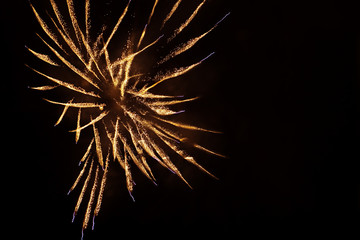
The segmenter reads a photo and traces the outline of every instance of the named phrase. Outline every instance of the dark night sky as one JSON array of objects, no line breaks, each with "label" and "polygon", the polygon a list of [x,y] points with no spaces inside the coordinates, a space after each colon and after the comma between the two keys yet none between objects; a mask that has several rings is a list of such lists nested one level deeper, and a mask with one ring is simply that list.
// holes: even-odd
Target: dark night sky
[{"label": "dark night sky", "polygon": [[[190,26],[183,39],[207,29],[230,10],[232,14],[213,32],[199,43],[194,55],[204,56],[215,50],[215,55],[191,73],[192,82],[185,82],[183,89],[190,94],[203,96],[199,101],[187,105],[190,116],[205,126],[223,131],[222,135],[196,135],[199,140],[229,157],[224,159],[198,153],[199,161],[221,179],[217,182],[190,165],[182,165],[183,172],[193,186],[193,191],[167,171],[159,168],[157,188],[139,174],[135,174],[136,187],[134,194],[136,202],[132,202],[125,189],[123,172],[118,168],[111,174],[101,213],[97,220],[94,232],[86,231],[86,239],[116,239],[131,231],[133,238],[142,237],[157,238],[205,236],[220,234],[240,239],[252,236],[287,236],[290,240],[299,235],[308,236],[312,231],[318,236],[353,233],[360,226],[359,173],[359,103],[360,11],[357,6],[339,1],[231,1],[209,0],[197,18],[205,20]],[[41,100],[42,94],[28,89],[36,76],[23,65],[32,59],[23,46],[39,44],[34,32],[41,32],[26,1],[8,1],[10,6],[1,8],[2,49],[3,69],[2,79],[3,141],[3,198],[7,199],[2,208],[6,212],[5,225],[15,236],[64,239],[80,239],[81,217],[71,224],[72,213],[78,192],[66,197],[67,191],[80,170],[77,165],[86,143],[75,144],[73,134],[66,132],[72,128],[72,122],[53,128],[60,110]]]}]

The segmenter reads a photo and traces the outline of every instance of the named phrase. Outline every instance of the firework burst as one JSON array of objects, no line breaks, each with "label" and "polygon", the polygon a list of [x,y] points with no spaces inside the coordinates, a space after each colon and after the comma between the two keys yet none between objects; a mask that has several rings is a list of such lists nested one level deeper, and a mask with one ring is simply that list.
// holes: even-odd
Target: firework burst
[{"label": "firework burst", "polygon": [[[83,183],[74,211],[73,221],[79,209],[87,189],[91,189],[82,226],[83,230],[88,227],[91,215],[93,216],[93,228],[95,217],[99,214],[111,160],[117,162],[125,171],[127,189],[131,197],[134,187],[131,168],[135,166],[149,179],[155,183],[156,179],[148,163],[151,158],[175,174],[191,187],[171,160],[167,151],[173,151],[181,158],[197,167],[211,176],[215,177],[194,160],[192,156],[184,151],[184,146],[190,146],[221,157],[221,155],[195,143],[181,133],[181,129],[218,133],[217,131],[209,130],[175,121],[170,117],[185,111],[175,111],[170,107],[197,99],[197,97],[189,98],[157,94],[152,91],[159,85],[185,74],[199,65],[214,53],[204,56],[201,60],[184,67],[180,67],[165,71],[159,71],[151,77],[135,68],[137,58],[149,49],[159,47],[172,41],[190,24],[207,0],[200,2],[188,18],[167,36],[161,34],[168,22],[180,7],[182,0],[175,1],[159,28],[159,35],[153,39],[147,39],[148,29],[159,1],[155,0],[149,12],[149,16],[140,33],[127,32],[127,39],[123,45],[121,53],[117,56],[109,50],[110,44],[115,41],[114,37],[120,26],[129,15],[130,0],[126,4],[116,23],[109,31],[105,24],[96,35],[92,30],[90,4],[90,0],[85,0],[83,13],[75,12],[74,0],[66,0],[65,8],[61,11],[55,0],[50,0],[51,10],[45,20],[31,3],[30,5],[46,37],[38,36],[52,54],[43,54],[27,47],[32,54],[49,65],[71,73],[71,77],[56,78],[26,65],[31,69],[48,80],[50,84],[31,88],[36,90],[49,91],[56,88],[65,89],[68,100],[60,101],[44,99],[48,102],[63,107],[63,111],[55,125],[59,124],[71,109],[75,112],[76,128],[70,131],[75,133],[75,142],[79,141],[81,133],[84,129],[92,129],[92,137],[80,162],[82,169],[68,193],[77,187],[79,183]],[[212,31],[228,14],[204,33],[181,44],[164,56],[159,58],[156,65],[160,66],[190,49],[200,40]],[[85,16],[81,22],[79,15]]]}]

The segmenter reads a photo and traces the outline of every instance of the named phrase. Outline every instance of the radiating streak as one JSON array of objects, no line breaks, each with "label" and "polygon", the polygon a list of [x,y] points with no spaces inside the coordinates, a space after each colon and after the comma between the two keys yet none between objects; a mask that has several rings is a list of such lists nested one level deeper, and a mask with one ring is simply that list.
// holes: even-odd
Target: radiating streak
[{"label": "radiating streak", "polygon": [[[147,162],[140,144],[140,138],[136,132],[134,131],[132,127],[128,125],[127,129],[129,132],[134,146],[137,152],[141,159],[141,165],[140,163],[141,168],[145,173],[145,174],[149,179],[154,181],[155,179],[153,174]],[[135,123],[137,122],[133,121],[135,125],[137,124]],[[149,175],[150,173],[150,177]]]},{"label": "radiating streak", "polygon": [[[122,168],[125,169],[124,161],[121,157],[120,150],[118,145],[118,141],[116,141],[116,149],[117,151],[115,153],[115,157],[118,161]],[[105,123],[104,126],[107,136],[111,143],[112,144],[114,144],[114,140],[113,136],[109,131]]]},{"label": "radiating streak", "polygon": [[140,145],[145,151],[149,156],[153,158],[159,162],[161,162],[160,161],[153,150],[153,147],[152,149],[151,145],[147,139],[148,138],[149,138],[147,133],[146,132],[142,127],[140,129],[140,126],[136,126],[139,133],[140,137],[139,143]]},{"label": "radiating streak", "polygon": [[89,161],[89,160],[88,158],[85,162],[84,166],[83,167],[75,181],[70,189],[67,194],[68,195],[73,191],[79,182],[84,173]]},{"label": "radiating streak", "polygon": [[163,28],[168,20],[169,20],[177,9],[182,0],[178,0],[174,5],[173,7],[167,16],[164,20],[162,24],[161,29],[163,29]]},{"label": "radiating streak", "polygon": [[67,37],[68,38],[70,38],[70,35],[68,29],[64,20],[54,0],[50,0],[52,7],[53,10],[61,26]]},{"label": "radiating streak", "polygon": [[156,113],[161,116],[166,116],[179,114],[184,112],[186,110],[174,111],[166,107],[160,106],[158,106],[148,105],[149,108]]},{"label": "radiating streak", "polygon": [[201,146],[197,144],[193,144],[193,146],[208,153],[224,158],[226,158],[226,156],[220,154],[212,151]]},{"label": "radiating streak", "polygon": [[148,87],[142,90],[141,93],[147,92],[148,91],[152,88],[161,83],[164,81],[175,78],[182,75],[186,73],[192,69],[200,64],[201,64],[202,61],[199,62],[194,64],[193,64],[187,67],[179,68],[175,70],[172,72],[166,74],[160,77],[160,80],[159,80],[155,83]]},{"label": "radiating streak", "polygon": [[51,65],[55,66],[59,66],[59,64],[58,64],[52,60],[49,56],[44,54],[38,53],[31,49],[26,46],[25,46],[28,50],[29,51],[38,58],[43,61]]},{"label": "radiating streak", "polygon": [[74,32],[75,30],[75,35],[77,39],[80,49],[81,47],[81,38],[79,30],[80,28],[78,24],[74,8],[74,5],[73,0],[66,0],[69,14],[70,16],[71,22],[73,26]]},{"label": "radiating streak", "polygon": [[63,105],[65,106],[63,111],[58,120],[55,124],[54,126],[57,126],[62,120],[69,107],[68,103],[69,104],[71,104],[73,100],[73,99],[71,100],[66,104]]},{"label": "radiating streak", "polygon": [[162,59],[159,63],[160,64],[161,64],[173,58],[190,49],[200,40],[208,34],[218,26],[230,13],[228,13],[220,20],[209,30],[201,35],[192,39],[187,42],[182,44],[174,50],[169,54]]},{"label": "radiating streak", "polygon": [[84,65],[85,66],[86,66],[88,70],[92,72],[92,70],[88,67],[83,55],[79,49],[72,40],[71,38],[66,35],[66,33],[62,33],[64,32],[59,28],[57,24],[53,19],[51,16],[49,16],[53,23],[56,28],[66,43],[72,51]]},{"label": "radiating streak", "polygon": [[60,86],[58,85],[53,86],[49,85],[45,85],[47,86],[32,87],[28,87],[34,90],[45,91],[54,89]]},{"label": "radiating streak", "polygon": [[75,73],[81,77],[89,83],[98,89],[101,90],[97,84],[93,82],[94,81],[87,76],[81,71],[73,65],[62,56],[43,39],[38,35],[39,37],[50,49],[61,61]]},{"label": "radiating streak", "polygon": [[194,158],[186,153],[185,152],[185,151],[179,149],[179,148],[174,142],[173,144],[173,139],[171,142],[170,140],[167,136],[159,132],[158,131],[158,135],[162,140],[165,143],[175,152],[179,155],[185,160],[189,162],[197,167],[212,177],[216,179],[218,179],[217,177],[212,174],[199,164],[196,162]]},{"label": "radiating streak", "polygon": [[158,3],[158,0],[155,0],[151,13],[149,16],[148,20],[147,25],[149,25],[151,21],[153,15],[156,7]]},{"label": "radiating streak", "polygon": [[152,141],[152,145],[163,161],[167,168],[173,172],[179,177],[192,189],[191,185],[187,182],[180,172],[170,159],[168,155],[165,153],[163,149],[158,146],[158,145],[153,142]]},{"label": "radiating streak", "polygon": [[76,204],[74,212],[72,221],[74,221],[74,219],[78,211],[82,201],[87,187],[91,177],[93,166],[93,164],[94,162],[92,158],[90,168],[86,179],[85,180],[83,187],[80,194],[78,198],[77,204]]},{"label": "radiating streak", "polygon": [[164,35],[162,35],[159,37],[154,41],[140,50],[137,51],[133,53],[128,54],[125,58],[124,56],[114,62],[111,66],[111,68],[113,68],[117,67],[117,66],[133,60],[135,56],[141,53],[158,42]]},{"label": "radiating streak", "polygon": [[[92,61],[93,62],[94,62],[100,74],[105,78],[102,73],[94,57],[91,49],[89,45],[89,40],[90,40],[88,35],[89,33],[90,25],[88,17],[90,8],[90,4],[89,0],[86,0],[85,9],[86,7],[86,36],[85,38],[78,24],[76,18],[73,25],[74,29],[79,37],[81,37],[82,42],[90,56],[90,60],[87,64],[84,58],[84,57],[79,49],[68,35],[70,35],[62,32],[52,18],[50,17],[54,24],[57,29],[62,36],[65,41],[69,46],[70,48],[81,61],[90,72],[98,79],[100,79],[99,78],[96,73],[92,70],[90,65]],[[56,15],[60,23],[59,17],[60,18],[61,18],[61,14],[57,11]],[[79,40],[79,47],[81,47],[81,43]],[[55,8],[54,11],[56,11]],[[77,29],[74,28],[79,28]]]},{"label": "radiating streak", "polygon": [[137,50],[139,48],[144,37],[146,32],[147,28],[148,25],[146,24],[143,30],[137,45]]},{"label": "radiating streak", "polygon": [[152,88],[164,81],[175,78],[182,75],[186,73],[192,69],[199,65],[213,55],[216,52],[213,52],[206,57],[200,61],[187,67],[183,67],[175,70],[175,71],[165,74],[159,78],[161,79],[157,81],[157,82],[150,86],[146,88],[141,90],[140,92],[143,93],[148,91]]},{"label": "radiating streak", "polygon": [[152,10],[149,16],[148,21],[143,30],[141,36],[137,45],[137,49],[139,48],[141,44],[146,33],[147,27],[150,23],[156,7],[158,2],[158,0],[155,0]]},{"label": "radiating streak", "polygon": [[112,81],[115,87],[116,86],[118,85],[118,78],[114,78],[114,74],[111,67],[111,64],[108,52],[106,48],[105,49],[105,55],[106,67],[110,75]]},{"label": "radiating streak", "polygon": [[107,50],[108,45],[110,42],[113,36],[117,30],[119,26],[126,14],[128,10],[129,5],[131,1],[132,0],[129,0],[128,4],[127,5],[122,14],[118,20],[118,21],[109,37],[102,49],[99,55],[100,57],[104,52],[106,48]]},{"label": "radiating streak", "polygon": [[193,98],[180,100],[166,101],[160,101],[152,102],[148,103],[148,105],[155,106],[162,106],[173,105],[182,103],[192,101],[199,99],[199,97],[195,97]]},{"label": "radiating streak", "polygon": [[89,44],[90,38],[90,29],[91,25],[90,18],[90,0],[85,0],[85,26],[86,30],[85,35],[86,33],[86,42],[88,42]]},{"label": "radiating streak", "polygon": [[99,116],[92,120],[87,124],[81,127],[74,130],[68,131],[71,132],[75,132],[80,130],[80,131],[88,127],[94,123],[98,122],[99,121],[104,118],[104,117],[108,115],[109,111],[106,111],[102,112]]},{"label": "radiating streak", "polygon": [[140,50],[137,51],[133,53],[129,54],[125,57],[122,57],[114,62],[111,67],[114,68],[119,65],[129,61],[133,59],[134,59],[134,57],[141,53],[158,42],[164,35],[162,35],[157,38],[157,39]]},{"label": "radiating streak", "polygon": [[77,143],[80,137],[81,130],[80,132],[79,128],[80,130],[81,113],[81,109],[80,107],[78,111],[77,124],[77,128],[75,138],[75,142]]},{"label": "radiating streak", "polygon": [[[107,176],[109,165],[109,151],[106,158],[105,167],[101,181],[100,188],[98,195],[97,202],[95,207],[94,214],[93,218],[95,218],[97,216],[98,216],[100,210],[103,197],[104,190],[106,185]],[[92,227],[92,229],[94,229],[94,225]],[[93,225],[94,223],[94,221],[93,220]]]},{"label": "radiating streak", "polygon": [[[155,128],[160,130],[169,137],[179,142],[183,141],[184,138],[178,134],[174,132],[159,125],[160,124],[153,123],[153,124]],[[151,123],[146,123],[149,124]]]},{"label": "radiating streak", "polygon": [[42,19],[39,15],[38,13],[31,3],[29,3],[35,15],[35,16],[43,30],[56,45],[65,53],[67,52],[63,49],[63,48],[59,42],[57,38],[51,31],[47,25]]},{"label": "radiating streak", "polygon": [[87,91],[85,90],[72,84],[65,82],[62,81],[55,78],[49,76],[36,70],[25,64],[25,66],[26,66],[35,72],[41,75],[58,84],[71,90],[81,93],[85,95],[87,95],[99,98],[101,97],[99,95],[94,93],[95,92]]},{"label": "radiating streak", "polygon": [[91,150],[92,146],[94,142],[94,138],[93,137],[85,153],[80,161],[80,163],[86,161],[84,160],[88,157]]},{"label": "radiating streak", "polygon": [[114,64],[120,64],[124,62],[124,61],[128,61],[126,62],[125,71],[125,76],[120,88],[121,97],[124,97],[125,89],[128,83],[129,78],[130,80],[129,74],[131,65],[134,58],[137,55],[143,51],[157,43],[163,36],[162,34],[161,36],[151,43],[142,49],[132,54],[131,54],[123,59],[121,59],[119,63],[117,60]]},{"label": "radiating streak", "polygon": [[113,156],[115,159],[117,151],[117,147],[119,132],[118,133],[119,129],[118,131],[119,125],[119,120],[120,120],[118,116],[116,122],[115,126],[115,130],[114,137],[112,142]]},{"label": "radiating streak", "polygon": [[47,99],[43,99],[46,101],[53,104],[67,106],[67,107],[84,108],[98,108],[106,106],[106,104],[87,103],[73,103],[72,101],[67,103],[58,102],[49,100]]},{"label": "radiating streak", "polygon": [[140,92],[136,92],[131,90],[128,90],[127,92],[135,96],[148,99],[157,99],[174,98],[180,98],[184,96],[176,96],[162,95],[158,95],[148,92],[144,92],[143,94],[140,90]]},{"label": "radiating streak", "polygon": [[212,130],[205,129],[197,127],[190,125],[180,123],[168,120],[163,119],[159,117],[154,116],[155,118],[159,120],[167,123],[177,127],[186,129],[190,130],[194,130],[207,132],[220,134],[221,132],[216,131]]},{"label": "radiating streak", "polygon": [[[132,179],[132,176],[130,168],[130,164],[129,164],[126,150],[124,150],[124,156],[125,168],[126,182],[128,191],[130,195],[134,202],[134,199],[132,195],[134,183]],[[124,149],[128,148],[127,147],[125,143],[124,144]]]},{"label": "radiating streak", "polygon": [[92,123],[94,135],[95,141],[96,152],[98,157],[98,161],[102,168],[104,168],[103,157],[101,142],[100,136],[98,130],[98,129],[95,124],[95,122]]},{"label": "radiating streak", "polygon": [[94,202],[96,189],[97,189],[98,182],[98,178],[99,166],[97,166],[95,174],[95,177],[92,189],[91,190],[90,196],[86,210],[85,217],[84,217],[82,229],[84,230],[87,229],[88,225],[88,224],[90,217],[92,206]]},{"label": "radiating streak", "polygon": [[95,57],[93,51],[90,46],[84,35],[81,30],[82,29],[78,29],[79,33],[81,37],[82,42],[85,47],[86,50],[90,57],[89,62],[90,63],[86,64],[87,67],[95,77],[99,80],[101,80],[100,79],[96,73],[92,70],[90,66],[91,62],[93,62],[98,71],[103,78],[103,79],[107,79],[106,78],[103,74],[101,69],[98,64],[98,62]]},{"label": "radiating streak", "polygon": [[120,91],[122,99],[123,98],[125,93],[125,89],[127,85],[130,78],[129,79],[129,74],[133,59],[133,58],[131,59],[126,63],[125,68],[125,75],[124,79],[121,84]]},{"label": "radiating streak", "polygon": [[172,37],[171,37],[167,40],[170,41],[173,39],[188,26],[197,14],[198,13],[200,9],[206,1],[207,0],[203,0],[203,2],[199,4],[195,11],[192,14],[178,29],[176,29]]},{"label": "radiating streak", "polygon": [[[133,151],[129,145],[127,139],[119,133],[119,137],[124,146],[124,152],[127,152],[130,156],[133,161],[139,169],[148,179],[153,180],[148,173],[145,167],[142,162],[138,159],[137,155],[135,155]],[[125,162],[125,168],[127,167]],[[135,144],[134,141],[133,144]]]}]

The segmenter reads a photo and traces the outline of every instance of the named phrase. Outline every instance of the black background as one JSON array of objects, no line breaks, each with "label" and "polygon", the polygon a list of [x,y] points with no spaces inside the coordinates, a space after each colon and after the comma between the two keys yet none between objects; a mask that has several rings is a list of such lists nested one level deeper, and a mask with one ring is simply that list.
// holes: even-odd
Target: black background
[{"label": "black background", "polygon": [[[199,161],[218,177],[218,181],[207,176],[194,167],[186,165],[181,167],[194,189],[190,189],[173,175],[158,167],[158,188],[139,174],[135,175],[135,204],[129,197],[125,187],[123,173],[119,168],[114,168],[94,232],[85,231],[85,239],[121,239],[129,232],[131,237],[166,238],[222,235],[239,239],[258,236],[284,236],[291,239],[298,236],[325,236],[358,234],[360,224],[359,175],[359,75],[360,34],[359,7],[342,1],[231,1],[209,0],[196,18],[205,20],[196,22],[182,36],[187,39],[205,31],[229,11],[230,16],[195,48],[194,59],[198,60],[215,50],[216,54],[189,75],[191,82],[186,82],[184,89],[204,97],[186,107],[193,121],[224,132],[220,135],[195,136],[206,145],[226,155],[225,159],[199,153]],[[6,5],[1,7],[2,75],[1,79],[2,99],[2,167],[3,185],[2,198],[7,200],[1,205],[6,228],[16,237],[25,237],[71,239],[81,239],[81,215],[71,224],[72,213],[78,192],[67,196],[67,192],[79,170],[77,163],[86,146],[86,142],[75,145],[73,134],[68,133],[73,123],[52,127],[61,110],[43,101],[40,93],[28,89],[37,76],[23,65],[32,61],[24,46],[40,46],[34,32],[41,32],[27,1],[7,1]],[[103,1],[116,7],[116,1]],[[34,1],[38,7],[49,5]],[[146,16],[151,9],[144,7]]]}]

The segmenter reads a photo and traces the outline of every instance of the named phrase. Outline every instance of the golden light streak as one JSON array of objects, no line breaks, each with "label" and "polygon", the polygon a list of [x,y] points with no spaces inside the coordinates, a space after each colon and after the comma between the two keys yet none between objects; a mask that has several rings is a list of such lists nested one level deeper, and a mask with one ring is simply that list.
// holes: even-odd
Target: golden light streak
[{"label": "golden light streak", "polygon": [[160,76],[158,81],[150,86],[142,90],[141,89],[141,93],[144,93],[148,91],[152,88],[156,86],[164,81],[175,78],[184,74],[188,72],[200,64],[214,54],[213,52],[206,57],[200,61],[187,67],[184,67],[176,69],[173,71]]},{"label": "golden light streak", "polygon": [[92,158],[90,168],[87,176],[84,183],[80,194],[74,210],[73,217],[72,221],[74,221],[76,215],[79,209],[81,204],[90,179],[93,167],[93,164],[94,162]]},{"label": "golden light streak", "polygon": [[[88,128],[81,136],[89,134],[91,139],[79,163],[84,165],[68,193],[72,192],[81,181],[83,184],[74,209],[73,222],[86,193],[90,192],[82,224],[82,235],[88,227],[91,215],[93,216],[93,229],[95,217],[99,214],[103,199],[109,171],[112,164],[119,164],[125,172],[126,187],[132,199],[135,184],[133,177],[134,168],[155,184],[156,180],[149,161],[154,160],[162,166],[175,174],[191,188],[190,185],[169,156],[175,156],[195,166],[212,177],[217,178],[197,162],[194,157],[184,151],[184,147],[192,147],[219,157],[226,157],[191,141],[184,130],[212,133],[220,133],[173,120],[173,115],[184,113],[186,110],[170,109],[174,105],[178,105],[198,99],[198,97],[187,98],[151,92],[161,83],[168,83],[168,80],[182,76],[201,64],[214,53],[193,64],[183,67],[176,67],[172,70],[160,69],[161,64],[191,49],[202,39],[215,29],[229,14],[225,16],[206,32],[185,42],[163,56],[153,56],[155,73],[141,72],[138,61],[148,48],[161,48],[189,26],[207,0],[201,2],[187,19],[168,36],[159,33],[156,40],[148,38],[150,29],[162,29],[182,4],[182,0],[177,0],[166,15],[165,19],[160,23],[155,20],[159,0],[154,0],[146,23],[140,23],[143,32],[138,32],[136,26],[124,32],[127,41],[117,46],[119,50],[113,51],[109,46],[124,19],[135,15],[127,14],[130,8],[131,0],[126,5],[113,28],[106,32],[107,26],[103,25],[100,29],[93,28],[92,9],[91,0],[83,0],[82,13],[76,11],[81,8],[74,4],[74,0],[66,0],[64,7],[67,12],[62,13],[55,0],[50,0],[52,12],[47,12],[49,22],[45,21],[30,2],[31,9],[45,34],[46,40],[37,34],[40,39],[50,50],[52,54],[43,54],[26,47],[29,52],[37,58],[57,69],[68,72],[59,79],[29,67],[33,71],[55,84],[29,88],[43,91],[55,89],[58,94],[72,99],[68,102],[43,99],[49,103],[63,107],[61,114],[55,125],[62,121],[66,113],[76,121],[76,129],[69,131],[75,133],[75,142],[79,143],[81,131]],[[157,28],[149,27],[154,23],[160,24]],[[92,180],[91,190],[86,189]],[[107,154],[105,159],[103,149],[107,149]],[[165,36],[168,41],[159,41]],[[151,42],[145,46],[141,46],[145,42]],[[86,171],[86,179],[82,180]],[[61,76],[58,72],[52,74]],[[67,92],[60,91],[67,88]]]},{"label": "golden light streak", "polygon": [[189,18],[177,29],[175,31],[172,37],[167,40],[170,41],[173,39],[187,27],[191,22],[197,14],[202,6],[203,6],[206,1],[207,0],[202,0],[204,1],[200,4],[198,6]]},{"label": "golden light streak", "polygon": [[164,20],[162,24],[161,29],[163,29],[168,20],[169,20],[177,9],[180,4],[182,0],[178,0],[174,5],[173,7],[167,16]]},{"label": "golden light streak", "polygon": [[109,55],[109,54],[106,48],[105,49],[105,56],[107,69],[110,75],[112,81],[115,87],[116,86],[118,85],[118,78],[114,78],[114,74],[112,69],[110,60]]},{"label": "golden light streak", "polygon": [[[119,133],[119,137],[121,141],[123,144],[124,148],[124,152],[127,152],[130,156],[132,160],[139,169],[148,179],[152,180],[150,176],[146,170],[145,167],[138,158],[137,156],[131,148],[128,143],[127,139],[123,136],[120,134]],[[126,165],[126,161],[125,163],[125,168],[129,167],[127,166]],[[133,144],[135,144],[134,141]]]},{"label": "golden light streak", "polygon": [[55,66],[59,66],[59,64],[58,64],[51,59],[48,55],[38,53],[31,49],[25,46],[31,53],[41,60],[51,65]]},{"label": "golden light streak", "polygon": [[116,151],[112,154],[115,154],[114,160],[117,159],[122,168],[125,169],[125,165],[123,164],[125,164],[123,158],[121,156],[119,145],[117,140],[116,139],[116,143],[111,133],[109,131],[106,125],[104,123],[105,132],[106,130],[107,137],[113,146],[114,143],[114,141],[116,145]]},{"label": "golden light streak", "polygon": [[160,137],[167,145],[184,159],[189,162],[196,166],[203,171],[214,178],[217,179],[217,177],[212,174],[206,170],[206,169],[196,162],[194,158],[185,153],[185,151],[179,149],[179,147],[174,143],[168,139],[167,140],[166,136],[160,133],[157,135],[161,135],[165,137]]},{"label": "golden light streak", "polygon": [[[57,122],[56,122],[54,126],[57,126],[62,120],[69,107],[69,104],[71,104],[73,100],[74,99],[70,100],[67,104],[62,104],[65,106],[63,111]],[[51,102],[50,100],[49,102]]]},{"label": "golden light streak", "polygon": [[72,100],[67,103],[58,102],[49,100],[47,99],[43,99],[46,101],[50,103],[58,105],[62,105],[66,107],[84,108],[98,108],[106,106],[105,104],[88,103],[73,103]]},{"label": "golden light streak", "polygon": [[60,86],[58,85],[54,86],[48,85],[44,86],[36,87],[28,87],[34,90],[45,91],[54,89]]},{"label": "golden light streak", "polygon": [[85,161],[89,155],[93,144],[95,139],[93,138],[88,146],[88,147],[85,153],[80,161],[80,163]]},{"label": "golden light streak", "polygon": [[149,156],[153,158],[159,162],[161,162],[160,161],[153,150],[149,141],[147,140],[149,137],[145,130],[143,128],[140,135],[139,145],[140,144],[141,146]]},{"label": "golden light streak", "polygon": [[76,131],[75,142],[77,143],[80,137],[81,130],[80,129],[81,113],[81,108],[79,108],[78,112],[77,123],[77,127]]},{"label": "golden light streak", "polygon": [[62,81],[55,78],[49,76],[34,69],[27,65],[24,66],[26,66],[35,72],[58,84],[71,90],[81,93],[85,95],[87,95],[95,97],[100,98],[100,96],[91,91],[87,91],[80,87],[78,87],[72,84],[65,82]]},{"label": "golden light streak", "polygon": [[166,154],[162,148],[158,147],[158,145],[153,142],[152,141],[152,145],[155,150],[159,155],[163,161],[163,162],[169,170],[170,170],[178,176],[192,189],[191,185],[187,182],[178,169],[172,162],[170,159],[170,157]]},{"label": "golden light streak", "polygon": [[143,30],[141,36],[137,45],[137,49],[139,48],[141,44],[146,33],[147,28],[150,23],[156,7],[158,3],[158,0],[155,0],[152,10],[148,19],[148,21]]},{"label": "golden light streak", "polygon": [[128,10],[128,8],[130,4],[131,0],[129,0],[128,4],[127,5],[122,14],[118,20],[118,21],[112,31],[108,39],[102,49],[99,55],[101,56],[107,48],[112,38],[117,30],[119,26],[126,14]]},{"label": "golden light streak", "polygon": [[226,158],[226,156],[220,154],[212,151],[201,146],[197,144],[193,144],[193,146],[204,151],[214,155],[216,155],[223,158]]},{"label": "golden light streak", "polygon": [[96,152],[98,157],[98,161],[101,167],[103,168],[104,166],[103,161],[103,157],[101,144],[100,137],[98,130],[95,124],[95,122],[92,123],[94,135],[95,140]]},{"label": "golden light streak", "polygon": [[[107,176],[109,165],[109,153],[108,153],[106,158],[105,167],[101,182],[100,187],[100,188],[96,205],[94,212],[94,218],[99,214],[103,197],[103,195],[105,188],[106,184]],[[94,219],[93,221],[93,227],[91,228],[94,228]]]},{"label": "golden light streak", "polygon": [[130,73],[130,69],[132,65],[133,59],[134,61],[135,56],[139,54],[148,48],[152,46],[158,42],[163,36],[161,36],[153,42],[142,49],[134,53],[129,55],[125,58],[120,60],[120,62],[115,62],[115,64],[121,64],[125,62],[126,62],[125,67],[125,76],[120,88],[121,93],[121,97],[123,97],[125,93],[125,89],[127,85],[130,78],[129,73]]},{"label": "golden light streak", "polygon": [[57,37],[53,34],[48,26],[42,19],[39,15],[38,13],[31,3],[30,4],[30,5],[39,23],[43,30],[50,38],[62,51],[66,53],[66,52],[63,48],[59,42]]},{"label": "golden light streak", "polygon": [[[85,61],[84,57],[79,49],[72,40],[66,33],[66,30],[64,34],[63,32],[58,26],[58,25],[52,17],[50,15],[50,18],[52,21],[57,30],[62,37],[63,39],[70,48],[72,51],[85,66],[87,66],[86,62]],[[89,67],[88,69],[90,70]]]},{"label": "golden light streak", "polygon": [[154,106],[165,106],[178,104],[187,102],[192,101],[199,99],[199,97],[194,97],[194,98],[178,100],[166,101],[158,101],[149,103],[149,105]]},{"label": "golden light streak", "polygon": [[179,98],[183,96],[175,96],[161,95],[155,94],[148,92],[144,92],[144,90],[140,90],[139,92],[131,91],[133,90],[128,90],[128,94],[129,93],[137,97],[145,98],[148,99],[152,99],[156,100],[157,99],[174,98]]},{"label": "golden light streak", "polygon": [[52,7],[53,10],[60,24],[68,39],[70,39],[70,35],[67,26],[66,28],[66,23],[63,18],[54,0],[50,0]]},{"label": "golden light streak", "polygon": [[107,114],[108,116],[109,111],[106,111],[102,112],[99,116],[92,120],[90,122],[83,126],[74,130],[69,131],[69,132],[73,132],[80,131],[99,121],[105,117]]},{"label": "golden light streak", "polygon": [[180,123],[168,120],[163,119],[158,117],[154,117],[162,121],[177,127],[190,130],[194,130],[207,132],[220,134],[222,132],[211,130],[205,129],[197,127],[190,125]]},{"label": "golden light streak", "polygon": [[183,113],[184,111],[185,110],[178,111],[174,111],[166,107],[162,106],[158,107],[151,105],[149,105],[149,108],[158,114],[158,115],[165,116],[173,115]]},{"label": "golden light streak", "polygon": [[82,229],[84,230],[87,229],[90,218],[90,216],[95,197],[95,192],[97,188],[98,183],[98,179],[99,167],[98,165],[96,169],[95,176],[93,186],[91,190],[90,196],[86,210],[85,217],[84,217]]},{"label": "golden light streak", "polygon": [[88,158],[85,162],[85,163],[82,169],[79,174],[74,183],[70,189],[67,194],[69,195],[75,188],[79,182],[84,173],[89,161]]},{"label": "golden light streak", "polygon": [[[133,130],[133,128],[128,125],[127,128],[127,129],[129,132],[134,146],[138,155],[141,159],[141,163],[138,159],[134,154],[131,155],[133,159],[136,158],[136,160],[134,160],[135,163],[144,174],[146,176],[151,180],[155,180],[154,176],[147,162],[142,149],[140,146],[140,138],[137,133]],[[133,151],[129,151],[130,154]],[[134,123],[136,124],[135,120]]]},{"label": "golden light streak", "polygon": [[76,38],[78,42],[79,46],[81,46],[81,40],[80,31],[79,33],[80,28],[77,21],[77,16],[76,18],[75,12],[73,0],[66,0],[67,4],[68,10],[70,17],[73,28],[74,29]]},{"label": "golden light streak", "polygon": [[160,64],[161,64],[167,61],[176,56],[180,55],[180,54],[185,52],[192,48],[197,42],[203,38],[218,26],[230,13],[228,13],[209,30],[201,35],[192,39],[187,42],[182,44],[174,50],[169,54],[162,59],[159,63]]},{"label": "golden light streak", "polygon": [[77,68],[68,61],[63,57],[53,48],[44,40],[38,35],[39,37],[49,48],[61,61],[75,73],[92,85],[98,89],[100,90],[99,86],[89,77],[83,72]]},{"label": "golden light streak", "polygon": [[[131,173],[130,166],[127,155],[127,151],[124,151],[124,157],[125,167],[126,183],[128,191],[133,200],[134,201],[135,201],[133,196],[132,195],[134,183],[132,179],[132,175]],[[126,149],[127,147],[124,143],[124,148]]]},{"label": "golden light streak", "polygon": [[118,133],[119,129],[119,119],[120,121],[119,116],[116,120],[115,131],[113,141],[112,140],[113,155],[114,159],[116,157],[117,149],[118,142],[119,132]]},{"label": "golden light streak", "polygon": [[86,34],[86,42],[89,42],[90,38],[90,29],[91,25],[90,16],[90,0],[86,0],[85,3],[85,18]]},{"label": "golden light streak", "polygon": [[139,48],[145,35],[147,28],[148,25],[146,24],[143,30],[138,43],[137,46],[137,50]]}]

